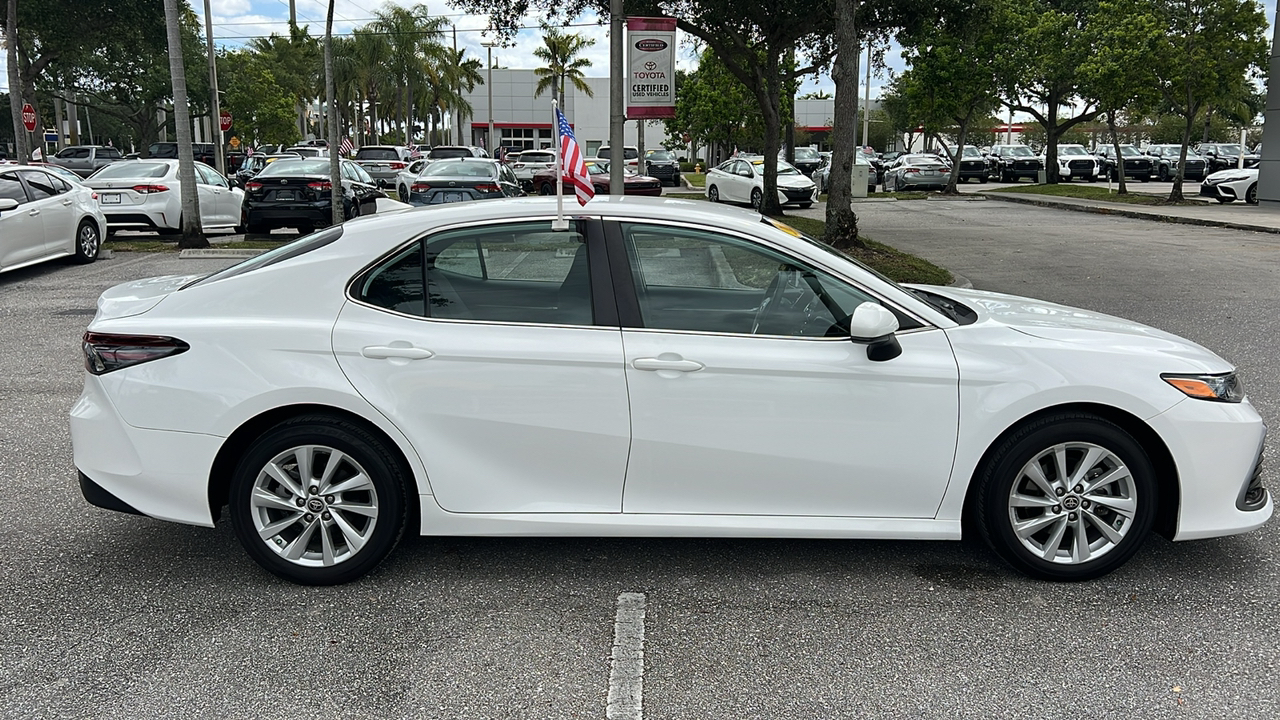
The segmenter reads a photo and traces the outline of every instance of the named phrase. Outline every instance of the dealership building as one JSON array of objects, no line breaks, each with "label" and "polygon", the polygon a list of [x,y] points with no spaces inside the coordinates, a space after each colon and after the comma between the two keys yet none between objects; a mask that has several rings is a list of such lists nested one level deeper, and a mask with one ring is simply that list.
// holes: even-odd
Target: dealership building
[{"label": "dealership building", "polygon": [[[554,138],[550,92],[536,98],[534,94],[539,78],[532,69],[492,69],[492,118],[496,142],[490,142],[489,133],[490,111],[488,101],[490,86],[481,85],[465,96],[472,108],[472,116],[463,123],[463,137],[468,144],[489,148],[499,145],[529,149],[551,147]],[[609,78],[584,78],[592,92],[590,97],[567,82],[564,112],[579,143],[589,156],[594,156],[598,148],[609,143]],[[833,99],[796,100],[796,120],[798,126],[817,136],[825,137],[830,130],[834,107]],[[645,121],[645,148],[658,148],[667,138],[665,124],[660,120]],[[639,121],[627,121],[624,130],[625,145],[637,145]],[[484,78],[489,82],[487,70]]]}]

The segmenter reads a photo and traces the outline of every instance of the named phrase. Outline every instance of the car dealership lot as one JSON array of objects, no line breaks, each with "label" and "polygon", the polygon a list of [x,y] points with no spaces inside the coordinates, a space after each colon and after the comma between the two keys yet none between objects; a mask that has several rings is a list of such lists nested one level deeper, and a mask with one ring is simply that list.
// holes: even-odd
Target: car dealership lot
[{"label": "car dealership lot", "polygon": [[[754,717],[1165,717],[1181,711],[1200,717],[1268,717],[1280,711],[1272,679],[1280,653],[1272,637],[1277,587],[1274,523],[1246,536],[1175,545],[1155,536],[1129,564],[1102,580],[1073,586],[1024,580],[975,542],[608,540],[407,538],[390,560],[363,582],[331,588],[296,588],[264,573],[242,553],[226,522],[212,531],[101,511],[80,500],[71,464],[66,412],[81,388],[79,337],[98,292],[115,283],[156,274],[210,271],[226,263],[124,253],[85,268],[53,263],[0,276],[0,408],[0,474],[9,492],[0,617],[7,641],[0,649],[0,708],[6,716],[112,717],[206,717],[307,716],[484,718],[604,717],[619,594],[645,593],[644,717],[653,718]],[[982,288],[1036,296],[1141,320],[1200,342],[1240,365],[1250,397],[1274,429],[1279,413],[1275,280],[1280,276],[1280,237],[1121,219],[998,203],[899,202],[860,206],[860,225],[869,235],[947,266]]]}]

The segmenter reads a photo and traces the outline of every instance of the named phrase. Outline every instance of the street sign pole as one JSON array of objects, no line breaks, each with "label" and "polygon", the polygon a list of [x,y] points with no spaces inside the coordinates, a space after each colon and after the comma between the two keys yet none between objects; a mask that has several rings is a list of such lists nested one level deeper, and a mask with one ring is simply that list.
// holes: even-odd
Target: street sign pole
[{"label": "street sign pole", "polygon": [[224,148],[224,133],[227,128],[221,127],[221,117],[216,65],[216,55],[213,40],[210,4],[210,0],[204,0],[204,15],[206,30],[207,48],[210,79],[211,105],[211,120],[216,120],[218,125],[215,135],[215,155],[216,169],[223,175],[227,175]]}]

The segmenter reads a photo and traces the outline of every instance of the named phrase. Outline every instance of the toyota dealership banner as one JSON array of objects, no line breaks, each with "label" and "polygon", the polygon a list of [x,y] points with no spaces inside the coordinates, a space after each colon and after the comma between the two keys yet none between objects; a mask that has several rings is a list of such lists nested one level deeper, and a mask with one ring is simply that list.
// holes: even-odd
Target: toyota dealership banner
[{"label": "toyota dealership banner", "polygon": [[670,118],[675,116],[676,90],[675,86],[676,22],[674,18],[634,18],[627,18],[627,68],[626,115],[628,119]]}]

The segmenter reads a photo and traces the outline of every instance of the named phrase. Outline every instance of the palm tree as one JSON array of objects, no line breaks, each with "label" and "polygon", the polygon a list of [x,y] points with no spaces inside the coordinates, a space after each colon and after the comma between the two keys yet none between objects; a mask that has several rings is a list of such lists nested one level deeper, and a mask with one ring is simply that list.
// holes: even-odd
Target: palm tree
[{"label": "palm tree", "polygon": [[426,5],[420,4],[406,8],[388,3],[375,13],[377,19],[371,25],[371,29],[386,35],[389,52],[386,58],[393,79],[397,82],[401,102],[405,144],[412,144],[412,131],[413,101],[431,67],[445,62],[446,51],[441,41],[447,23],[444,18],[431,17]]},{"label": "palm tree", "polygon": [[575,57],[585,49],[595,44],[595,40],[585,38],[578,34],[563,34],[552,28],[543,36],[544,46],[533,50],[534,56],[546,63],[545,67],[535,69],[535,73],[540,79],[535,89],[535,97],[541,96],[546,90],[551,90],[560,104],[564,105],[566,79],[570,80],[578,91],[583,93],[588,97],[594,97],[592,90],[584,80],[583,69],[591,65],[589,58]]},{"label": "palm tree", "polygon": [[178,244],[182,248],[205,248],[210,246],[203,231],[196,185],[192,135],[189,113],[187,86],[182,50],[180,26],[180,10],[177,0],[164,0],[169,59],[174,105],[174,117],[178,152],[181,213],[180,218],[181,237]]},{"label": "palm tree", "polygon": [[[427,80],[429,89],[426,103],[431,109],[434,127],[441,128],[446,114],[456,110],[457,124],[472,115],[472,107],[466,98],[467,94],[473,92],[476,86],[484,84],[484,78],[481,73],[482,63],[478,58],[467,58],[465,49],[452,50],[445,48],[445,62],[431,67]],[[461,128],[454,128],[455,142],[461,143],[459,132]],[[439,136],[431,141],[439,142]]]}]

